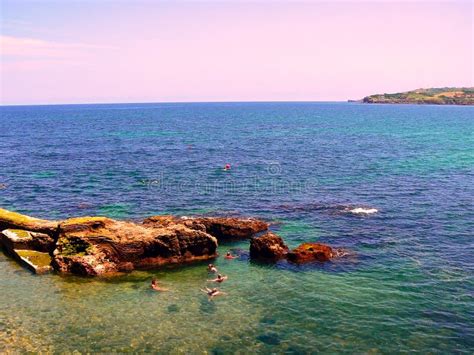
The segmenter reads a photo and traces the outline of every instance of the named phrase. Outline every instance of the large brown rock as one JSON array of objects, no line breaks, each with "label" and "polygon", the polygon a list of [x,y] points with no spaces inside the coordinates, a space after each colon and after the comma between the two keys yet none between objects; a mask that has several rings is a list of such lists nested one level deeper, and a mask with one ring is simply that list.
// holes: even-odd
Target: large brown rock
[{"label": "large brown rock", "polygon": [[[149,268],[169,264],[185,263],[197,260],[206,260],[217,256],[217,239],[208,233],[204,226],[199,227],[195,222],[190,229],[185,223],[172,222],[175,218],[168,217],[169,222],[158,223],[152,224],[139,224],[123,221],[118,221],[104,217],[86,217],[74,218],[59,222],[36,219],[31,217],[0,209],[0,227],[10,229],[1,235],[0,244],[6,251],[10,251],[13,256],[17,256],[16,249],[31,250],[52,255],[51,265],[59,272],[83,275],[98,275],[120,271],[128,271],[138,268]],[[40,259],[35,254],[34,259]]]},{"label": "large brown rock", "polygon": [[129,271],[135,268],[148,268],[168,264],[184,263],[216,257],[217,241],[214,237],[204,232],[191,229],[179,224],[170,224],[164,227],[138,225],[130,222],[118,221],[103,217],[85,217],[67,220],[60,224],[60,231],[56,249],[54,253],[53,267],[61,272],[85,275],[97,275],[122,271]]},{"label": "large brown rock", "polygon": [[288,247],[284,242],[282,238],[275,234],[270,232],[258,237],[253,237],[250,242],[250,258],[271,261],[276,261],[285,257],[288,251]]},{"label": "large brown rock", "polygon": [[189,228],[196,230],[204,231],[215,237],[220,241],[240,239],[246,239],[250,238],[256,234],[268,230],[269,224],[261,220],[250,218],[215,217],[182,217],[180,218],[172,216],[155,216],[147,218],[143,221],[143,225],[148,226],[167,226],[171,224],[181,224]]},{"label": "large brown rock", "polygon": [[207,218],[200,218],[197,222],[205,226],[208,233],[214,236],[219,240],[236,239],[247,239],[258,233],[268,230],[269,224],[261,220],[248,218],[249,219],[228,218],[212,217]]},{"label": "large brown rock", "polygon": [[303,243],[295,249],[287,254],[287,259],[292,262],[299,263],[313,262],[316,261],[323,262],[328,261],[333,258],[336,254],[334,250],[329,246],[323,244],[317,243]]}]

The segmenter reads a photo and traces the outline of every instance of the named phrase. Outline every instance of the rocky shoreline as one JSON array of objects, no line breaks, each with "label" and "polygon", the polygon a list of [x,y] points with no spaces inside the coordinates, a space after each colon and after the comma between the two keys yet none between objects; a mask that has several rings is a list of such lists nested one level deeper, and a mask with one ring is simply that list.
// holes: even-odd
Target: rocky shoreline
[{"label": "rocky shoreline", "polygon": [[339,254],[330,247],[316,243],[305,243],[291,252],[280,236],[268,231],[270,223],[252,218],[198,217],[151,216],[138,223],[127,221],[120,221],[105,217],[80,217],[57,221],[42,220],[6,210],[0,208],[0,245],[5,252],[36,273],[45,273],[53,270],[59,273],[89,276],[108,275],[140,269],[158,268],[165,265],[182,264],[216,258],[218,243],[223,241],[245,239],[250,239],[250,258],[271,262],[275,262],[282,259],[297,263],[316,261],[328,261]]}]

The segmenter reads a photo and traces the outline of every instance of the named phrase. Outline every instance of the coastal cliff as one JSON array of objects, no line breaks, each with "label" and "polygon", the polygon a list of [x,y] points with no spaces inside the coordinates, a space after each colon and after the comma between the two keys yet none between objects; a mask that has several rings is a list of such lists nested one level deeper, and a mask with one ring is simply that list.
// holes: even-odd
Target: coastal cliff
[{"label": "coastal cliff", "polygon": [[448,105],[474,105],[474,87],[456,88],[455,87],[451,88],[446,87],[444,88],[437,88],[419,89],[411,91],[389,94],[377,94],[364,97],[363,99],[355,102],[379,104],[425,104]]}]

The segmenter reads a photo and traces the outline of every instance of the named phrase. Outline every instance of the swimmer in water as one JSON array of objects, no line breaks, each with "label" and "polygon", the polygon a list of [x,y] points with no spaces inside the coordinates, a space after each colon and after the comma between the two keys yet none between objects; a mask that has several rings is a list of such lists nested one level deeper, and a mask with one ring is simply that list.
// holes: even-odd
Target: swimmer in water
[{"label": "swimmer in water", "polygon": [[212,280],[206,280],[209,282],[214,282],[221,283],[225,281],[229,277],[225,276],[224,276],[220,274],[219,275],[218,273],[217,278],[216,278]]},{"label": "swimmer in water", "polygon": [[226,171],[231,169],[231,165],[228,163],[224,166],[224,170]]},{"label": "swimmer in water", "polygon": [[6,189],[7,187],[7,185],[3,183],[0,183],[0,189]]},{"label": "swimmer in water", "polygon": [[168,289],[164,288],[160,288],[162,287],[158,286],[158,283],[156,279],[157,278],[153,278],[151,282],[151,288],[155,291],[168,291]]},{"label": "swimmer in water", "polygon": [[216,267],[212,264],[209,264],[208,267],[208,272],[213,273],[218,273],[218,271]]},{"label": "swimmer in water", "polygon": [[229,250],[224,257],[226,259],[235,259],[239,257],[237,256],[233,256]]},{"label": "swimmer in water", "polygon": [[215,288],[210,289],[206,287],[205,289],[201,289],[201,291],[207,294],[209,298],[209,300],[212,300],[214,296],[215,297],[217,296],[227,294],[223,292],[218,290],[219,289]]}]

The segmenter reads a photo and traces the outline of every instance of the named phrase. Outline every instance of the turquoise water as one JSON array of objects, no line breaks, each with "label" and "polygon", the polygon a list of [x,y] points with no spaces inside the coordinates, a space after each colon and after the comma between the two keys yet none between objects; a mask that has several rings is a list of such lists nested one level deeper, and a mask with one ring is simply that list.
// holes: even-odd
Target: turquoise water
[{"label": "turquoise water", "polygon": [[[474,346],[474,119],[473,107],[390,105],[379,106],[343,103],[218,103],[214,104],[144,104],[0,107],[0,182],[7,186],[0,190],[0,207],[51,219],[82,215],[99,215],[136,220],[152,214],[257,216],[273,222],[272,228],[293,247],[304,241],[318,241],[349,250],[349,256],[326,264],[298,267],[282,263],[272,266],[248,261],[248,243],[243,241],[220,246],[221,255],[230,248],[241,256],[235,260],[216,259],[216,265],[230,279],[221,287],[228,294],[210,302],[200,290],[209,278],[203,264],[152,271],[137,271],[114,279],[91,279],[54,275],[34,276],[0,252],[0,351],[160,351],[166,353],[306,353],[319,352],[395,353],[411,351],[439,353],[472,353]],[[151,292],[148,284],[154,275],[171,291],[164,293]],[[377,208],[378,214],[358,215],[348,212],[355,207]],[[232,164],[231,172],[221,171],[226,162]]]}]

